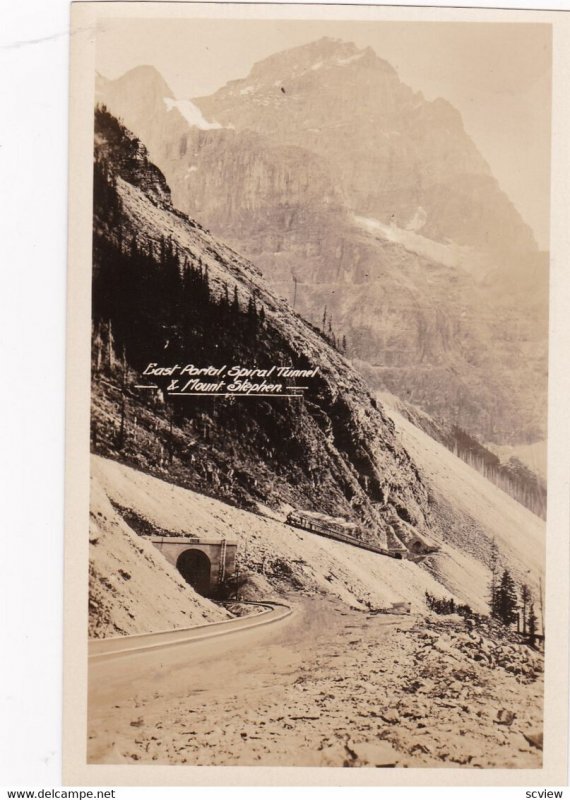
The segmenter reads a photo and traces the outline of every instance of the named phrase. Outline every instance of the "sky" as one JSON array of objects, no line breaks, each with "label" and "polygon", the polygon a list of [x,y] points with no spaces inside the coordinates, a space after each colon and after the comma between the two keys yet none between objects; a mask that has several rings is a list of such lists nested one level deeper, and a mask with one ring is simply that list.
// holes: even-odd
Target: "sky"
[{"label": "sky", "polygon": [[135,66],[151,64],[160,72],[179,100],[210,94],[230,80],[245,77],[256,62],[276,52],[328,36],[354,42],[359,47],[371,46],[379,56],[392,64],[405,84],[422,91],[428,100],[443,96],[461,112],[464,124],[500,184],[534,232],[540,248],[549,249],[549,225],[551,106],[551,27],[547,24],[466,22],[422,22],[237,19],[150,19],[107,19],[101,22],[97,36],[97,70],[107,78],[116,78]]}]

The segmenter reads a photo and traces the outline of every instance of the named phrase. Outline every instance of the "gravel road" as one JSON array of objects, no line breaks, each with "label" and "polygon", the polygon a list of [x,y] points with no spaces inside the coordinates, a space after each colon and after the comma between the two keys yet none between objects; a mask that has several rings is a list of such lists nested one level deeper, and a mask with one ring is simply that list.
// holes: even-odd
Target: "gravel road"
[{"label": "gravel road", "polygon": [[439,622],[446,618],[402,617],[367,614],[321,597],[294,597],[295,613],[279,623],[214,639],[90,664],[88,759],[90,763],[147,763],[205,765],[229,765],[529,768],[541,765],[542,696],[543,689],[540,657],[514,646],[495,658],[492,643],[462,629],[461,622]]}]

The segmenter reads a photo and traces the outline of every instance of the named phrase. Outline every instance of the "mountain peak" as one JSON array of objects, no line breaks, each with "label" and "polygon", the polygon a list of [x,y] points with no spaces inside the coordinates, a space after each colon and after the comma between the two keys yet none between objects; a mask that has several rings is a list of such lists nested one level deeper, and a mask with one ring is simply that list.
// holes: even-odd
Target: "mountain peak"
[{"label": "mountain peak", "polygon": [[344,67],[350,64],[369,67],[380,67],[384,70],[396,74],[394,70],[389,63],[379,58],[371,47],[359,48],[354,42],[328,37],[323,37],[318,40],[279,52],[255,64],[251,70],[249,78],[255,80],[273,78],[297,77],[304,73],[320,70],[324,68]]},{"label": "mountain peak", "polygon": [[123,91],[131,87],[136,87],[138,91],[143,91],[147,95],[152,93],[162,97],[174,97],[173,92],[159,71],[153,65],[140,65],[130,70],[117,79],[113,84],[119,89]]}]

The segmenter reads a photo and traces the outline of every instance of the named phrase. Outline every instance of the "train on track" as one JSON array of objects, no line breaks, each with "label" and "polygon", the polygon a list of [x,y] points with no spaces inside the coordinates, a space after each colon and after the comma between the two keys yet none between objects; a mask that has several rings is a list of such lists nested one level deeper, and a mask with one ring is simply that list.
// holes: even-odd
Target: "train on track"
[{"label": "train on track", "polygon": [[360,533],[360,527],[356,524],[339,517],[333,517],[317,512],[302,510],[292,510],[287,516],[286,522],[290,525],[332,539],[344,542],[353,546],[393,558],[400,559],[418,560],[439,550],[437,546],[433,545],[407,525],[412,532],[406,532],[401,536],[402,531],[398,530],[390,537],[387,547],[381,547],[362,539]]}]

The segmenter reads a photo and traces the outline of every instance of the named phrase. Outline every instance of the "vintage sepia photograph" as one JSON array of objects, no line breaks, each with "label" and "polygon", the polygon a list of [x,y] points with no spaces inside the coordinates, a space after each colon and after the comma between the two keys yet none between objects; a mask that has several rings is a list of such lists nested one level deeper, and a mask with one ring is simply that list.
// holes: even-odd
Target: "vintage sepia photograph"
[{"label": "vintage sepia photograph", "polygon": [[545,623],[549,322],[553,26],[528,14],[498,20],[432,17],[320,6],[305,14],[256,6],[174,4],[100,4],[76,6],[76,25],[89,7],[93,60],[81,64],[81,113],[91,126],[81,141],[90,141],[83,248],[89,263],[80,304],[89,388],[89,517],[68,530],[85,543],[75,577],[86,623],[72,628],[76,641],[85,636],[86,687],[85,764],[100,766],[369,768],[381,783],[381,768],[454,771],[465,772],[539,770],[545,766],[545,653],[554,631]]}]

